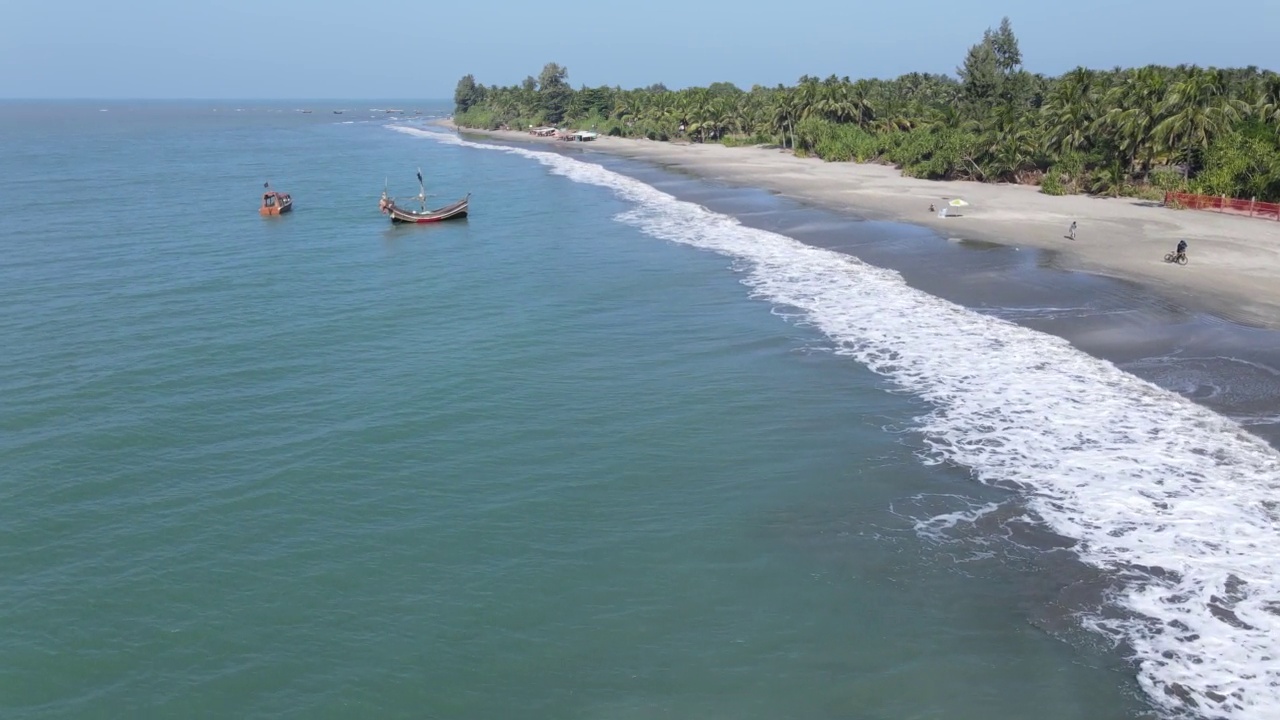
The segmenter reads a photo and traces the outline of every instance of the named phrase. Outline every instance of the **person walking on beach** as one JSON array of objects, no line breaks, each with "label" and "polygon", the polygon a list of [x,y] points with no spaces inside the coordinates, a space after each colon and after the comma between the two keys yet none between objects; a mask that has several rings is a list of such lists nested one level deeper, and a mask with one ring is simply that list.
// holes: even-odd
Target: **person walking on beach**
[{"label": "person walking on beach", "polygon": [[1069,239],[1074,240],[1076,239],[1077,222],[1073,221],[1070,226],[1068,235]]}]

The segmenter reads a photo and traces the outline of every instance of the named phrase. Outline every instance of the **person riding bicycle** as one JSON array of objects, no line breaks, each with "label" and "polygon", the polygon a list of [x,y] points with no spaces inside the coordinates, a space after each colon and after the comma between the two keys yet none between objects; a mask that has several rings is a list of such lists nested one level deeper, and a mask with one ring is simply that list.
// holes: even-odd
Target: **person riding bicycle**
[{"label": "person riding bicycle", "polygon": [[1175,257],[1185,256],[1188,245],[1185,239],[1178,242],[1175,253]]}]

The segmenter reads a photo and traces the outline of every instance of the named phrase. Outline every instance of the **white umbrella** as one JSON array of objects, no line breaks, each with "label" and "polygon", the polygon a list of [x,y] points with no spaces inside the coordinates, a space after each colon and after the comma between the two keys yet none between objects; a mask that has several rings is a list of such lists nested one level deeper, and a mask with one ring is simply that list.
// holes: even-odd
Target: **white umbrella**
[{"label": "white umbrella", "polygon": [[961,207],[970,205],[966,201],[962,199],[957,198],[950,201],[948,205],[955,207]]}]

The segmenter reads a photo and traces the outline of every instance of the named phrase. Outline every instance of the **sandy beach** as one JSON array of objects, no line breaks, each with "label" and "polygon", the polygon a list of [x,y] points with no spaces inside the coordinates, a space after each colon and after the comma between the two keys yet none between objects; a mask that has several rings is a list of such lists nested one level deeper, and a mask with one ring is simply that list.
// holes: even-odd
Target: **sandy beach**
[{"label": "sandy beach", "polygon": [[[894,168],[875,164],[831,163],[759,147],[730,148],[717,144],[671,143],[604,137],[589,143],[572,143],[573,147],[643,160],[726,184],[762,188],[817,207],[875,220],[907,222],[931,228],[943,236],[1055,251],[1066,268],[1143,283],[1174,300],[1242,324],[1280,329],[1280,222],[1201,211],[1173,210],[1142,199],[1044,195],[1034,186],[922,180],[904,177]],[[508,141],[566,145],[571,144],[518,131],[462,131]],[[1180,239],[1187,239],[1190,264],[1181,267],[1162,261]],[[969,202],[968,206],[950,209],[950,218],[928,212],[931,204],[939,208],[955,197]],[[1066,236],[1072,221],[1078,223],[1075,241]]]}]

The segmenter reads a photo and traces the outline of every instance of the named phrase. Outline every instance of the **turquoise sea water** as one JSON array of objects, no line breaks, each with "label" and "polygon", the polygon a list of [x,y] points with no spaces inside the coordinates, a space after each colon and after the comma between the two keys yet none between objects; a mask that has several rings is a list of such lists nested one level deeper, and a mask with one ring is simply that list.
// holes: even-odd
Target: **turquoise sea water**
[{"label": "turquoise sea water", "polygon": [[[1190,484],[1253,483],[1263,490],[1276,453],[1180,397],[1157,391],[1051,338],[895,288],[893,277],[747,230],[583,159],[472,145],[380,112],[298,113],[294,104],[2,105],[0,319],[0,717],[479,718],[1130,718],[1203,711],[1208,717],[1264,718],[1272,669],[1232,680],[1204,663],[1206,648],[1182,637],[1178,661],[1158,662],[1166,619],[1140,603],[1181,587],[1121,582],[1120,550],[1088,535],[1090,526],[1134,540],[1132,565],[1151,568],[1150,553],[1193,551],[1142,524],[1142,501],[1175,505],[1142,489],[1150,467],[1174,496]],[[1091,435],[1088,420],[1046,388],[1033,399],[1002,360],[1007,349],[1052,360],[1095,411],[1133,427],[1128,440]],[[439,205],[472,191],[472,217],[461,223],[394,229],[376,210],[381,185],[410,196],[420,166]],[[1182,581],[1212,594],[1215,581],[1236,588],[1230,610],[1266,637],[1264,567],[1220,562],[1207,580],[1183,568]],[[935,313],[960,335],[988,342],[986,366],[1010,380],[1000,389],[979,369],[927,363],[962,341],[928,329]],[[1147,407],[1168,423],[1196,423],[1217,454],[1202,462],[1141,425]],[[260,219],[255,209],[264,179],[296,198],[292,216]],[[1259,635],[1212,635],[1210,611],[1188,602],[1178,608],[1186,630],[1228,644]],[[1080,441],[1076,454],[1029,456],[1065,422]],[[1233,518],[1242,536],[1262,547],[1267,526]],[[1201,497],[1183,523],[1221,511]],[[876,297],[877,312],[857,312],[860,291]],[[1110,495],[1072,495],[1111,482]]]}]

